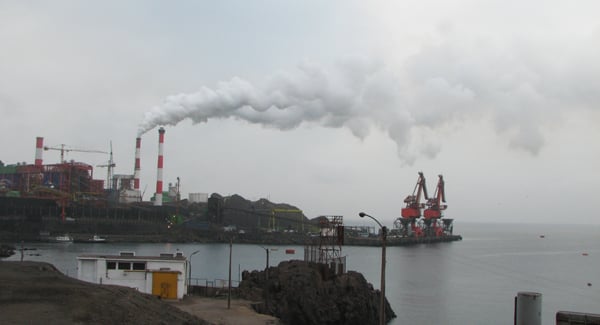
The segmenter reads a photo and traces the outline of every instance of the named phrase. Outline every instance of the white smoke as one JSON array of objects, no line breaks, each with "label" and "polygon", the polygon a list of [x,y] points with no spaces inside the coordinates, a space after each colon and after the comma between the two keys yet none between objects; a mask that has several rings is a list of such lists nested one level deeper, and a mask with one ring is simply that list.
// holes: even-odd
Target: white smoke
[{"label": "white smoke", "polygon": [[[235,118],[264,126],[285,130],[293,129],[303,123],[314,123],[327,127],[348,129],[358,138],[365,138],[373,127],[383,130],[396,144],[399,157],[405,164],[411,164],[420,156],[434,158],[442,148],[442,144],[432,141],[438,128],[452,122],[460,122],[464,116],[490,116],[498,133],[508,137],[507,145],[535,154],[545,145],[541,125],[553,113],[573,108],[591,108],[600,98],[600,86],[592,74],[599,71],[600,65],[591,57],[564,65],[571,59],[578,59],[565,52],[557,59],[534,49],[521,44],[517,47],[499,49],[484,42],[458,46],[448,41],[439,45],[425,48],[405,61],[401,67],[393,68],[377,61],[360,58],[348,58],[328,68],[309,62],[302,63],[290,72],[275,74],[261,87],[237,77],[227,82],[221,82],[214,88],[203,87],[195,93],[173,95],[147,113],[140,127],[140,135],[158,125],[174,125],[187,118],[198,124],[216,118]],[[590,82],[581,85],[581,80]]]},{"label": "white smoke", "polygon": [[[352,134],[362,139],[368,135],[372,127],[377,127],[385,131],[397,145],[399,156],[408,164],[415,160],[414,154],[409,151],[407,146],[410,142],[411,129],[418,126],[402,81],[387,67],[379,62],[358,58],[349,58],[337,63],[331,70],[309,62],[302,63],[293,71],[274,75],[260,88],[245,80],[235,77],[227,82],[221,82],[214,88],[203,87],[197,92],[170,96],[160,105],[147,112],[139,130],[140,135],[159,125],[175,125],[185,119],[189,119],[194,123],[201,123],[216,118],[235,118],[264,126],[285,130],[293,129],[303,123],[316,123],[325,127],[339,128],[344,127],[350,130]],[[444,97],[455,97],[455,94],[449,93]],[[458,102],[465,99],[457,97]]]},{"label": "white smoke", "polygon": [[[168,96],[161,105],[155,107],[145,115],[145,119],[140,126],[140,133],[144,133],[158,125],[175,125],[185,119],[190,119],[195,123],[207,122],[210,118],[237,118],[253,123],[284,130],[292,129],[304,122],[314,122],[327,127],[348,127],[354,135],[362,138],[368,134],[372,122],[384,121],[394,114],[393,103],[376,103],[385,107],[372,107],[374,99],[395,95],[394,85],[378,86],[377,82],[382,78],[377,75],[384,73],[383,69],[375,64],[359,60],[350,62],[342,62],[330,70],[311,63],[302,63],[293,72],[276,74],[269,79],[263,87],[257,87],[243,79],[236,77],[227,82],[221,82],[213,89],[205,87],[194,93]],[[375,117],[382,114],[386,116]]]}]

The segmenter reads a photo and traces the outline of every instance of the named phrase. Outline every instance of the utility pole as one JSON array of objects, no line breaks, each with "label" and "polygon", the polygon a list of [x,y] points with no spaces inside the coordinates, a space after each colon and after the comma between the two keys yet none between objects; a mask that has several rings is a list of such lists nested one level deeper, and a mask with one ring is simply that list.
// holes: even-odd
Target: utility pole
[{"label": "utility pole", "polygon": [[177,177],[177,184],[176,199],[176,218],[180,217],[179,216],[179,210],[180,192],[180,179],[181,178]]},{"label": "utility pole", "polygon": [[233,240],[232,236],[230,239],[230,243],[229,262],[229,268],[228,287],[228,304],[227,308],[230,309],[231,301],[231,276],[232,258],[232,238]]},{"label": "utility pole", "polygon": [[269,248],[268,248],[261,246],[260,247],[264,249],[265,249],[266,255],[266,265],[265,272],[266,280],[270,279],[269,278],[269,270],[268,272],[269,266]]}]

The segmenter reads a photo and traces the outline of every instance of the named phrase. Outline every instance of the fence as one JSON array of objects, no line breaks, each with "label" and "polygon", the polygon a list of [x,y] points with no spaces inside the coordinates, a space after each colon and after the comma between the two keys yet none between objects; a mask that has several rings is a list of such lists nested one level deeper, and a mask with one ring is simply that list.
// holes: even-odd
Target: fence
[{"label": "fence", "polygon": [[[188,289],[188,294],[193,295],[197,295],[211,297],[222,296],[226,296],[228,292],[229,288],[229,283],[227,279],[217,279],[211,280],[200,278],[191,278]],[[232,296],[237,296],[238,291],[239,281],[231,280],[231,292]]]}]

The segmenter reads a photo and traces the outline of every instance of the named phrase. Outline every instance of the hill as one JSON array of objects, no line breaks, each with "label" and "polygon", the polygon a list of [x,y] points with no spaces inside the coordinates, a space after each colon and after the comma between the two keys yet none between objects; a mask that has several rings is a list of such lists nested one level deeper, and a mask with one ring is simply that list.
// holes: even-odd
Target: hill
[{"label": "hill", "polygon": [[36,262],[0,262],[0,317],[5,324],[129,324],[210,324],[150,295],[140,293],[133,289],[117,286],[91,284],[68,277],[59,272],[51,264]]}]

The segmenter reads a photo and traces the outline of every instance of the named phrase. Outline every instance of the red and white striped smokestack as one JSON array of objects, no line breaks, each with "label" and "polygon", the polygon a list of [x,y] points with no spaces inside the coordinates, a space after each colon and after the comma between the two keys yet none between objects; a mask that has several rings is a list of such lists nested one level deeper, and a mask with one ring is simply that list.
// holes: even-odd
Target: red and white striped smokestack
[{"label": "red and white striped smokestack", "polygon": [[138,137],[136,138],[135,157],[134,178],[134,188],[135,190],[139,190],[140,186],[140,155],[141,139],[142,138]]},{"label": "red and white striped smokestack", "polygon": [[156,190],[154,206],[162,206],[163,180],[163,153],[164,135],[165,131],[162,127],[158,129],[159,135],[158,161],[157,177]]},{"label": "red and white striped smokestack", "polygon": [[43,162],[42,160],[43,148],[43,137],[37,137],[36,140],[36,145],[35,162],[35,166],[42,166]]}]

